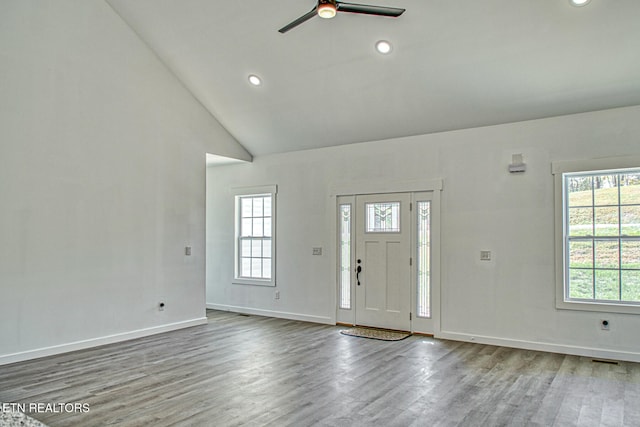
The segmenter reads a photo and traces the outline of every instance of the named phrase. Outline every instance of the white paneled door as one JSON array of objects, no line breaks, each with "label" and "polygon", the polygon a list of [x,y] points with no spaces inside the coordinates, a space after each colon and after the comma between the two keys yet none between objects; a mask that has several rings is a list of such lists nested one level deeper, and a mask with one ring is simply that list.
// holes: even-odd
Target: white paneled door
[{"label": "white paneled door", "polygon": [[355,227],[355,263],[353,267],[355,272],[355,323],[359,325],[400,330],[411,330],[411,280],[412,275],[411,258],[411,216],[410,209],[411,195],[407,192],[393,194],[365,195],[356,197]]}]

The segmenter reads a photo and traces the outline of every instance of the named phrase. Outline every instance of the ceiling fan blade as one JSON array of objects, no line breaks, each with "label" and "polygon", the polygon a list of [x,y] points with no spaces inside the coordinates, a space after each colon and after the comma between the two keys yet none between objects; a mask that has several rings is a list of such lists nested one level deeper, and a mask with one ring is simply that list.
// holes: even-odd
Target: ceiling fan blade
[{"label": "ceiling fan blade", "polygon": [[311,11],[302,16],[295,20],[278,30],[279,32],[284,34],[285,33],[290,30],[307,21],[317,15],[317,9],[315,6]]},{"label": "ceiling fan blade", "polygon": [[387,7],[371,5],[357,4],[340,2],[336,2],[337,11],[342,12],[346,12],[364,14],[383,16],[394,17],[398,17],[407,9],[399,8]]}]

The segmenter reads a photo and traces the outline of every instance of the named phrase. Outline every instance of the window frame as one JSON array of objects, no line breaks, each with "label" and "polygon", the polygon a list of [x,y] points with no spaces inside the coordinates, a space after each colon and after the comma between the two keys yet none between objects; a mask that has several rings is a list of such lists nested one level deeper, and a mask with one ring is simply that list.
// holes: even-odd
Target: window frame
[{"label": "window frame", "polygon": [[[267,286],[276,287],[276,247],[277,197],[277,185],[267,185],[265,186],[237,188],[232,190],[234,199],[234,269],[233,284],[248,285]],[[240,202],[242,198],[253,197],[264,197],[271,196],[271,276],[269,279],[241,277],[240,273],[241,269],[241,242],[242,238],[241,233],[241,223],[242,219]]]},{"label": "window frame", "polygon": [[567,209],[566,205],[567,195],[564,184],[565,175],[570,174],[616,174],[629,170],[640,169],[640,156],[628,156],[585,160],[552,162],[552,173],[554,177],[555,244],[556,296],[556,308],[562,309],[614,313],[640,314],[640,304],[621,301],[568,299],[567,279],[569,272],[567,248],[570,240],[566,236],[566,215]]}]

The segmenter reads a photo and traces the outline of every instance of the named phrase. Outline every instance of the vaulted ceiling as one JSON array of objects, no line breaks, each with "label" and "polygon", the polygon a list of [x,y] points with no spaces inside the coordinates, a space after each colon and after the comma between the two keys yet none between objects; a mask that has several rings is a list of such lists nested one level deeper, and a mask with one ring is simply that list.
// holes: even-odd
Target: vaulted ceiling
[{"label": "vaulted ceiling", "polygon": [[[438,132],[640,104],[640,0],[593,0],[584,7],[574,7],[566,0],[354,0],[350,2],[405,8],[406,12],[397,19],[339,12],[331,21],[316,17],[283,35],[276,30],[314,8],[315,0],[106,0],[187,88],[249,152],[256,155]],[[378,40],[390,40],[394,50],[382,56],[373,47]],[[260,75],[263,84],[256,87],[247,82],[250,74]]]}]

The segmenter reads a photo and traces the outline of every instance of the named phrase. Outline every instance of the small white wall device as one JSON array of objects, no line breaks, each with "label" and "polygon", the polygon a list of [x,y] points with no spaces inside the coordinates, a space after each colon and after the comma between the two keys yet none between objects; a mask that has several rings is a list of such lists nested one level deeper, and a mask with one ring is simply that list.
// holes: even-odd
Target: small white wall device
[{"label": "small white wall device", "polygon": [[513,154],[512,157],[512,161],[508,169],[510,173],[524,173],[526,170],[526,165],[523,161],[523,158],[522,154]]}]

